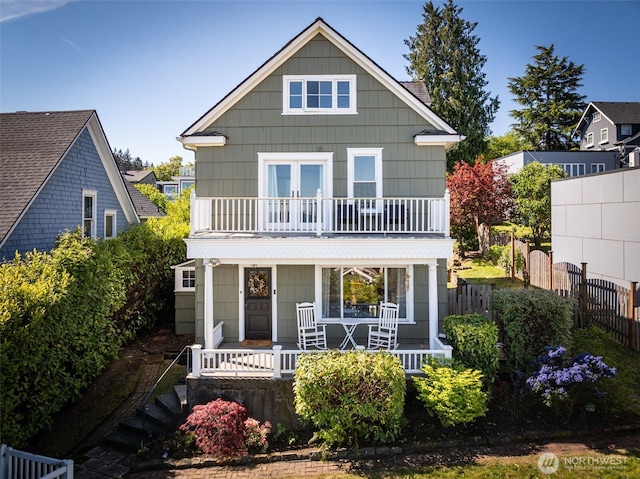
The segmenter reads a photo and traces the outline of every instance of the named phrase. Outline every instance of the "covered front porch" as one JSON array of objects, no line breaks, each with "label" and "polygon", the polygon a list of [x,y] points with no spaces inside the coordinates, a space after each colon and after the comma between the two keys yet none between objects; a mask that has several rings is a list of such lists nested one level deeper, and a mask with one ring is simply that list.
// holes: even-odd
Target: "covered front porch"
[{"label": "covered front porch", "polygon": [[[215,327],[214,336],[218,346],[212,349],[206,349],[198,344],[192,346],[192,371],[190,376],[194,378],[270,378],[277,379],[291,377],[295,371],[298,356],[302,354],[313,354],[318,351],[302,351],[295,343],[281,343],[264,347],[254,346],[245,346],[246,342],[225,342],[222,336],[222,322]],[[407,375],[422,374],[422,364],[429,357],[435,357],[452,359],[452,346],[444,344],[437,336],[433,342],[422,343],[418,342],[402,343],[394,350],[388,352],[398,357]],[[329,349],[339,349],[339,340],[335,339],[328,344]],[[354,349],[366,351],[366,346],[358,346]],[[382,350],[370,350],[375,354]],[[428,343],[433,343],[434,348]],[[344,349],[348,351],[353,349]]]}]

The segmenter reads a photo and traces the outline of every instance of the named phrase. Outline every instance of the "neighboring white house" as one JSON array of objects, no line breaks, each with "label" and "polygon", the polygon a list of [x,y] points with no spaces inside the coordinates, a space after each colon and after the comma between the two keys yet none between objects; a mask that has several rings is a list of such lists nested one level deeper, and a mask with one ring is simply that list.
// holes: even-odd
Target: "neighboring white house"
[{"label": "neighboring white house", "polygon": [[538,162],[544,165],[555,164],[559,165],[567,174],[570,177],[602,172],[609,171],[620,168],[619,159],[619,152],[615,151],[546,151],[524,150],[493,160],[496,163],[500,163],[506,165],[508,174],[513,174],[517,173],[525,166],[533,162]]},{"label": "neighboring white house", "polygon": [[568,262],[578,265],[586,261],[588,277],[604,279],[628,287],[630,281],[640,281],[640,168],[636,167],[580,177],[553,181],[551,185],[552,217],[552,242],[555,262]]}]

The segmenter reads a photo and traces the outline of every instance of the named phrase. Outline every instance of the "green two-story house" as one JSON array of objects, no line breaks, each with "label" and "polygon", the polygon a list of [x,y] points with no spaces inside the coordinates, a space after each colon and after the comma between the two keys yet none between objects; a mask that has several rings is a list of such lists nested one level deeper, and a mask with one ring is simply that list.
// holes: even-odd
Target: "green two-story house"
[{"label": "green two-story house", "polygon": [[[422,82],[399,82],[319,17],[180,135],[183,147],[195,151],[195,185],[191,208],[191,234],[187,240],[187,255],[193,262],[193,272],[181,271],[195,289],[195,336],[203,358],[213,358],[216,351],[255,344],[268,344],[278,351],[297,348],[296,302],[315,301],[317,320],[326,325],[329,347],[337,347],[345,337],[344,323],[352,324],[353,345],[366,343],[367,325],[375,322],[379,302],[388,301],[399,304],[399,351],[443,351],[447,349],[438,339],[439,321],[446,312],[446,259],[452,255],[453,240],[449,233],[449,198],[445,188],[446,163],[445,150],[464,139],[430,109],[428,95]],[[220,362],[197,362],[198,373],[214,373]],[[264,366],[291,370],[275,359],[276,365]]]}]

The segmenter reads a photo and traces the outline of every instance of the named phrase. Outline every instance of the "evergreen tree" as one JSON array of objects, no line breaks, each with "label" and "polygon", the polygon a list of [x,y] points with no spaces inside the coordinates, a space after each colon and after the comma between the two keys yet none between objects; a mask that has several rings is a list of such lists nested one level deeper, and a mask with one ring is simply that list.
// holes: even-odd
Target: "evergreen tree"
[{"label": "evergreen tree", "polygon": [[572,140],[572,132],[586,107],[585,96],[577,94],[578,88],[582,86],[581,82],[584,71],[584,65],[576,65],[566,57],[560,58],[554,54],[554,47],[552,43],[549,47],[535,46],[539,53],[533,57],[535,63],[527,65],[523,77],[509,78],[508,89],[515,97],[515,102],[524,107],[519,110],[513,110],[509,113],[517,121],[513,126],[515,131],[537,148],[543,150],[568,150],[578,145]]},{"label": "evergreen tree", "polygon": [[492,121],[499,106],[498,96],[491,98],[489,93],[484,90],[488,83],[482,70],[486,62],[486,57],[481,55],[477,46],[480,38],[472,34],[478,23],[471,23],[461,18],[462,8],[456,7],[453,0],[449,0],[442,8],[436,7],[431,1],[424,5],[423,23],[417,26],[417,35],[404,41],[411,51],[404,57],[410,62],[407,71],[413,78],[424,81],[432,99],[431,109],[467,139],[447,152],[447,169],[451,172],[455,163],[462,160],[472,165],[485,148],[485,138],[490,132],[489,126]]},{"label": "evergreen tree", "polygon": [[141,170],[143,169],[143,165],[142,161],[139,157],[133,158],[130,153],[128,148],[124,152],[120,149],[116,150],[114,147],[112,154],[120,171]]}]

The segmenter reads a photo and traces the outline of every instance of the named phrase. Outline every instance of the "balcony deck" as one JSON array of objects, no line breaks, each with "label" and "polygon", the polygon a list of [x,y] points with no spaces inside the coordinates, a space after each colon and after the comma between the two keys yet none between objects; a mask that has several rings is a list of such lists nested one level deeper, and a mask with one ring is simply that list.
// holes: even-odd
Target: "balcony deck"
[{"label": "balcony deck", "polygon": [[408,237],[417,236],[449,237],[449,196],[448,191],[443,198],[325,198],[319,194],[315,197],[303,198],[210,197],[200,198],[191,193],[191,237],[211,236],[212,233],[224,237],[231,235],[241,235],[245,237],[270,236],[357,236],[387,235]]}]

